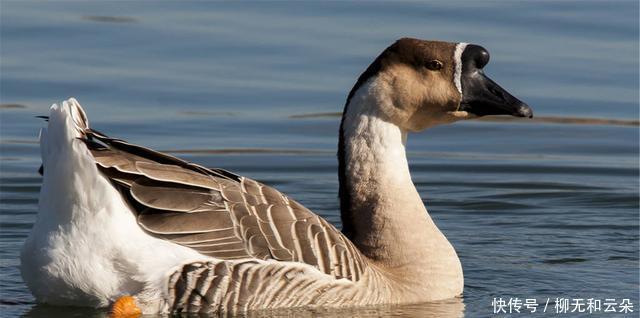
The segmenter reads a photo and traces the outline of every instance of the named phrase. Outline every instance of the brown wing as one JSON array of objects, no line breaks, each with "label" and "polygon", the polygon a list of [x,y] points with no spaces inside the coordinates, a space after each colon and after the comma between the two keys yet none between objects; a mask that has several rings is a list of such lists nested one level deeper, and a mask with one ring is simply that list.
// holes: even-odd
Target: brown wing
[{"label": "brown wing", "polygon": [[106,136],[93,130],[87,130],[85,142],[93,155],[100,169],[120,190],[136,213],[139,225],[151,235],[194,249],[205,255],[225,260],[253,258],[300,262],[313,265],[323,272],[338,278],[345,278],[358,281],[367,262],[348,239],[333,226],[298,203],[272,188],[250,179],[219,169],[209,169],[177,158]]}]

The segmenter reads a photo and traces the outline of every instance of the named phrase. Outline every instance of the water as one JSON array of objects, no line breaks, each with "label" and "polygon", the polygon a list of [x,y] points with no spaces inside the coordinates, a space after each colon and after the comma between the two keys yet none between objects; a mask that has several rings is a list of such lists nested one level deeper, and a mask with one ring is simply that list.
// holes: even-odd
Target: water
[{"label": "water", "polygon": [[80,317],[104,315],[104,311],[36,305],[19,274],[19,250],[35,218],[40,180],[37,132],[43,123],[32,116],[46,114],[48,105],[74,95],[87,110],[93,127],[117,137],[176,154],[201,164],[225,168],[269,183],[339,226],[335,148],[339,118],[329,116],[290,118],[294,115],[339,112],[357,76],[383,48],[401,36],[472,42],[488,47],[493,57],[486,72],[510,91],[533,106],[536,115],[626,120],[630,125],[579,125],[538,122],[468,122],[440,127],[410,137],[408,148],[413,178],[433,218],[458,251],[465,271],[464,299],[434,304],[313,312],[286,311],[264,315],[347,316],[490,316],[494,297],[536,298],[542,310],[547,298],[551,299],[546,315],[554,316],[554,298],[630,299],[637,314],[639,285],[638,126],[628,120],[638,120],[638,3],[634,1],[600,2],[531,2],[349,3],[209,3],[57,2],[1,2],[0,151],[0,272],[0,315],[8,317]]}]

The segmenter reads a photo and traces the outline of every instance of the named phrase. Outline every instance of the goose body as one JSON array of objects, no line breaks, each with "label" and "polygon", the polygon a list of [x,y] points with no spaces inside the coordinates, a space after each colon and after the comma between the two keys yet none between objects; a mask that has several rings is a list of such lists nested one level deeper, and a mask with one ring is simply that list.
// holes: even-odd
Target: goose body
[{"label": "goose body", "polygon": [[104,307],[132,294],[135,305],[143,313],[186,312],[235,312],[268,308],[357,306],[432,301],[459,296],[463,288],[462,267],[454,249],[429,216],[411,180],[405,153],[406,134],[435,125],[496,112],[530,117],[530,108],[504,91],[500,103],[481,97],[482,68],[488,61],[488,52],[477,46],[402,38],[384,51],[359,78],[347,100],[341,126],[338,156],[340,163],[340,192],[343,233],[287,195],[259,182],[221,169],[204,167],[108,136],[91,128],[85,112],[75,98],[51,107],[48,126],[40,132],[43,172],[38,218],[22,250],[22,277],[38,301],[53,304]]}]

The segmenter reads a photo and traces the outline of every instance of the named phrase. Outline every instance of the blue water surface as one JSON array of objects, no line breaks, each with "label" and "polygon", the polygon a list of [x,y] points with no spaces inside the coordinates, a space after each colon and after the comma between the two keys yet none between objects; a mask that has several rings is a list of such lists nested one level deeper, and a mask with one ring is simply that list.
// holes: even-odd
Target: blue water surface
[{"label": "blue water surface", "polygon": [[[556,298],[631,300],[634,314],[596,313],[590,316],[637,317],[639,284],[639,183],[638,130],[639,42],[637,1],[461,1],[425,2],[134,2],[130,1],[68,2],[1,1],[0,10],[0,315],[8,317],[80,317],[105,315],[101,310],[51,307],[36,304],[19,274],[19,251],[35,219],[40,182],[37,134],[43,122],[33,116],[46,114],[50,105],[74,95],[85,108],[93,127],[110,135],[171,153],[200,164],[228,169],[273,185],[340,227],[336,151],[339,117],[298,115],[340,112],[356,78],[385,47],[404,36],[481,44],[492,53],[486,73],[533,108],[536,116],[576,117],[622,120],[624,124],[556,124],[541,122],[467,122],[439,127],[409,137],[408,148],[413,179],[432,217],[458,251],[465,271],[464,298],[443,303],[330,311],[286,311],[264,315],[349,316],[481,317],[494,315],[493,298],[536,298],[540,316],[556,316]],[[589,314],[575,312],[561,315],[582,317]],[[540,313],[548,299],[547,313]]]}]

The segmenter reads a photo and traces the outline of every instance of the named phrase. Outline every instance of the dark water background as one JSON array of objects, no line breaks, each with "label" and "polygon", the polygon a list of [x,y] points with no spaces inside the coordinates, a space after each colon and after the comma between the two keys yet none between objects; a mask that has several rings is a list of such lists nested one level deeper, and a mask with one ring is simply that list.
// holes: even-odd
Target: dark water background
[{"label": "dark water background", "polygon": [[[0,2],[0,97],[2,104],[0,111],[0,316],[57,317],[102,315],[102,311],[37,306],[19,275],[19,250],[35,219],[39,187],[37,131],[43,123],[33,116],[46,114],[51,104],[74,95],[87,110],[92,126],[111,135],[172,153],[207,166],[222,167],[268,183],[293,197],[332,222],[338,224],[336,141],[339,118],[329,116],[296,118],[290,116],[341,111],[347,93],[360,73],[382,49],[401,36],[479,43],[493,54],[486,73],[533,107],[536,115],[623,120],[627,125],[593,124],[553,124],[541,122],[467,122],[436,128],[410,137],[408,147],[413,178],[433,218],[457,249],[465,271],[464,299],[452,302],[331,312],[283,312],[278,315],[334,316],[491,316],[493,297],[536,298],[540,304],[552,299],[545,316],[555,316],[554,298],[631,299],[637,317],[639,284],[639,211],[638,126],[631,121],[638,120],[638,1],[488,2],[381,3],[330,2],[324,3],[262,2],[258,3],[148,2],[143,4],[123,1],[102,3],[4,1]],[[608,318],[619,314],[599,314]]]}]

